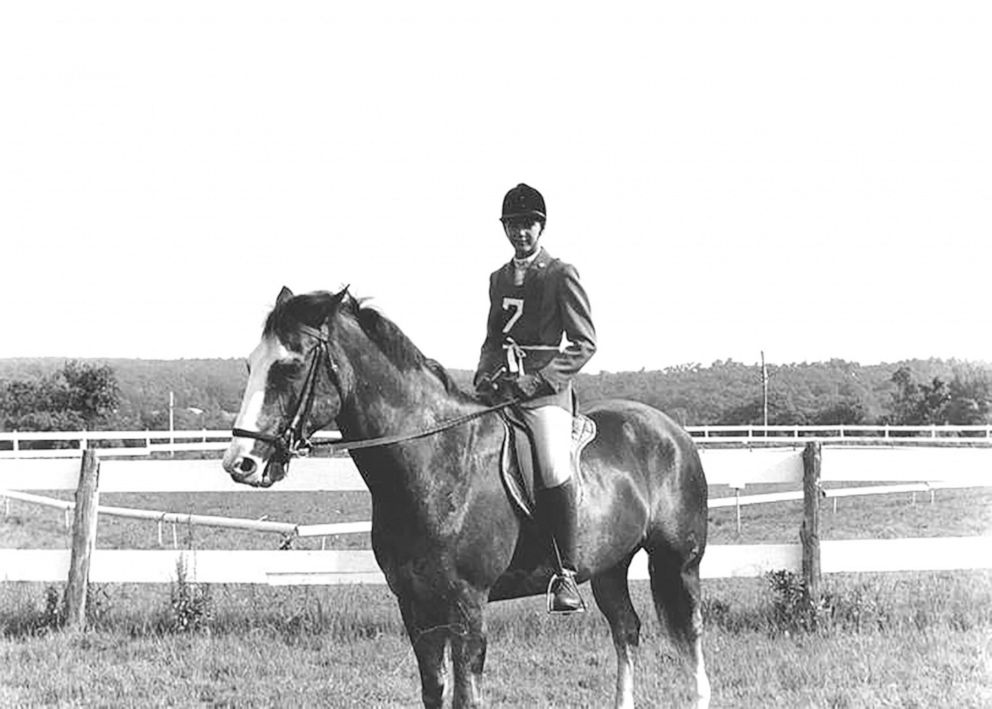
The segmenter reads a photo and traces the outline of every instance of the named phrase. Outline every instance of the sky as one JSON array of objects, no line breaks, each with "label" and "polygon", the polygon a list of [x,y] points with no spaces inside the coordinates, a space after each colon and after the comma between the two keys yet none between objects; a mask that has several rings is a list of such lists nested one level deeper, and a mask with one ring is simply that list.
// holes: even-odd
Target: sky
[{"label": "sky", "polygon": [[600,346],[586,371],[622,371],[724,360],[783,363],[841,358],[866,364],[921,356],[992,361],[989,308],[992,219],[992,6],[989,2],[839,1],[835,2],[575,3],[73,2],[2,3],[0,12],[0,357],[247,357],[280,290],[334,290],[346,284],[397,323],[425,353],[451,368],[474,369],[485,330],[488,274],[513,255],[498,222],[503,194],[520,181],[542,190],[549,208],[544,247],[577,267],[590,298]]}]

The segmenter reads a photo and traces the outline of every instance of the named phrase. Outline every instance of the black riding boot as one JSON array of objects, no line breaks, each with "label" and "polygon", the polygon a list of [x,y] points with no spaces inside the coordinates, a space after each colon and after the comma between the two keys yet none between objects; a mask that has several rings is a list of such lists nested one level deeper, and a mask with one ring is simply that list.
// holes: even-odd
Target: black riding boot
[{"label": "black riding boot", "polygon": [[576,568],[577,506],[577,492],[574,480],[570,479],[560,485],[543,491],[546,517],[550,531],[557,549],[557,559],[561,561],[558,573],[553,577],[549,586],[549,612],[567,613],[585,611],[585,605],[580,594],[575,578]]}]

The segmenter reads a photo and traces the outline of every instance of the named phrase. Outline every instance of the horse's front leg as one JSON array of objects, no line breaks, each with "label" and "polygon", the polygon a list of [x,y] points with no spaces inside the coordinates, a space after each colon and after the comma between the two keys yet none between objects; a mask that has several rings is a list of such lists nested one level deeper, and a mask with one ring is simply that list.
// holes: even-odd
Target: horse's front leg
[{"label": "horse's front leg", "polygon": [[482,705],[482,677],[486,654],[487,643],[484,624],[484,611],[488,595],[474,593],[457,599],[451,610],[451,646],[455,685],[453,705],[456,709],[462,707],[477,707]]},{"label": "horse's front leg", "polygon": [[450,636],[450,627],[447,621],[447,613],[433,605],[400,597],[399,602],[401,614],[417,660],[421,682],[423,705],[429,709],[443,707],[447,673],[444,658],[444,652]]}]

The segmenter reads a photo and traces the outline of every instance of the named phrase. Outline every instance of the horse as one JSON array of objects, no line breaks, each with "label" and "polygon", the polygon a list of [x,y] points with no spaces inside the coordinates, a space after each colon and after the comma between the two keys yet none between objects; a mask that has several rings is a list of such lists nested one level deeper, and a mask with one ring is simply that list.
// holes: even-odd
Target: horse
[{"label": "horse", "polygon": [[[371,543],[375,557],[398,604],[418,665],[424,707],[441,707],[449,696],[454,707],[478,707],[487,645],[484,612],[487,602],[543,594],[554,569],[553,548],[540,523],[519,512],[508,498],[499,470],[505,428],[498,413],[458,387],[442,366],[424,355],[393,322],[343,289],[295,295],[284,286],[264,324],[262,338],[248,358],[249,376],[223,467],[236,482],[266,488],[286,476],[291,457],[310,447],[309,435],[334,421],[372,497]],[[699,568],[707,536],[707,485],[697,450],[688,434],[659,410],[626,399],[596,402],[583,409],[599,430],[582,454],[577,580],[591,582],[593,597],[609,624],[617,660],[615,707],[633,707],[634,652],[639,643],[640,621],[629,596],[627,569],[639,549],[647,552],[651,591],[657,614],[692,671],[697,707],[708,707],[711,692],[702,653]],[[455,686],[448,685],[447,649]]]}]

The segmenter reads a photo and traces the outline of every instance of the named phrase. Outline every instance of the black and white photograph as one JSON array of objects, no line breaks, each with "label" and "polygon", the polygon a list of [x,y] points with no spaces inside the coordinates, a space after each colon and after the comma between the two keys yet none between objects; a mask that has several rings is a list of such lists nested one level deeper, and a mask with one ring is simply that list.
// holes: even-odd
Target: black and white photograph
[{"label": "black and white photograph", "polygon": [[992,41],[992,5],[979,0],[655,3],[332,2],[52,0],[0,3],[0,707],[411,707],[978,708],[992,706]]}]

